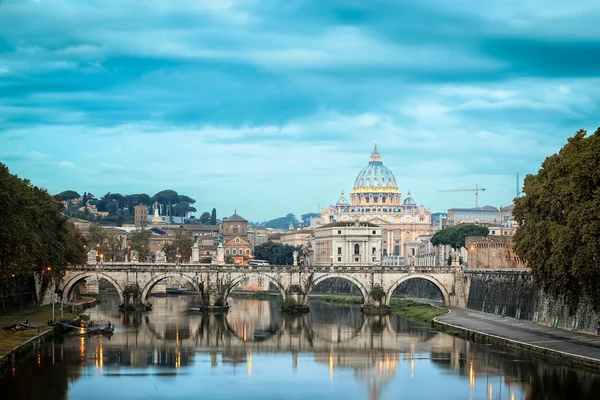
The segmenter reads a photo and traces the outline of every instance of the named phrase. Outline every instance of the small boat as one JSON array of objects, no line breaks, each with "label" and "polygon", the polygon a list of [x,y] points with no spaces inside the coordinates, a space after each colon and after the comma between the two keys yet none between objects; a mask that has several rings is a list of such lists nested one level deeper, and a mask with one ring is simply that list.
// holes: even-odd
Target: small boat
[{"label": "small boat", "polygon": [[114,331],[114,324],[113,326],[109,320],[105,325],[104,323],[100,324],[99,323],[94,321],[90,321],[87,326],[87,333],[90,334],[112,334]]}]

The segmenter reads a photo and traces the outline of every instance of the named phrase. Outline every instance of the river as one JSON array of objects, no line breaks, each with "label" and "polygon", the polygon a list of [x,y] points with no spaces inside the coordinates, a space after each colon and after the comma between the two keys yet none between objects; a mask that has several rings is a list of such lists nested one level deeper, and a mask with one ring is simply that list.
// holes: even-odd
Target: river
[{"label": "river", "polygon": [[153,311],[146,313],[120,313],[117,308],[118,297],[105,296],[99,305],[86,311],[94,320],[109,320],[117,327],[112,337],[73,335],[42,345],[41,350],[19,360],[12,370],[0,378],[0,392],[3,399],[85,400],[102,399],[241,399],[245,400],[260,399],[508,399],[595,399],[600,393],[600,375],[540,359],[528,354],[513,353],[491,346],[482,346],[440,333],[398,317],[364,317],[357,306],[341,306],[312,301],[309,315],[290,317],[280,314],[278,300],[230,299],[231,309],[227,316],[202,315],[186,311],[194,298],[189,296],[152,298]]}]

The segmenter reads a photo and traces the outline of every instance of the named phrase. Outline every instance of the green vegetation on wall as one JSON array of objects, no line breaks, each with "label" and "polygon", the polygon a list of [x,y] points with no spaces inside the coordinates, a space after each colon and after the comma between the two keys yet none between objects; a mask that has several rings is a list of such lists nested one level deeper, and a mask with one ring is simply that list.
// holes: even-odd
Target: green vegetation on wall
[{"label": "green vegetation on wall", "polygon": [[546,158],[537,174],[526,175],[523,188],[524,196],[516,200],[513,215],[520,225],[514,237],[516,253],[532,271],[535,284],[539,285],[548,293],[556,297],[564,298],[573,312],[582,298],[588,298],[596,311],[600,309],[600,128],[588,136],[584,129],[577,132],[558,153]]}]

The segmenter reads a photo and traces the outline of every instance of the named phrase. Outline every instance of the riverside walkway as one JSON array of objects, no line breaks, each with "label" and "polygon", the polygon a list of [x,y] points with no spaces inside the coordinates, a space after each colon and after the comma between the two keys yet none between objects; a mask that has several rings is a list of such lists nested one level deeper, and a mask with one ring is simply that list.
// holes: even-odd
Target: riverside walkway
[{"label": "riverside walkway", "polygon": [[594,367],[600,367],[600,336],[587,334],[544,326],[532,322],[503,317],[497,315],[465,309],[450,307],[451,312],[435,319],[437,325],[443,325],[443,329],[462,329],[480,334],[476,341],[491,342],[513,348],[519,348],[532,350],[540,354],[569,361]]}]

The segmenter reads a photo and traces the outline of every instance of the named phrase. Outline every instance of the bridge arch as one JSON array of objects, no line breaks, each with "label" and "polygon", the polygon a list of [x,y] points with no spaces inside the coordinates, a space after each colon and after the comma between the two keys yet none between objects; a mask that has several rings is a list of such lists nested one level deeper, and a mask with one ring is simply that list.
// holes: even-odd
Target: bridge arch
[{"label": "bridge arch", "polygon": [[71,277],[64,285],[62,293],[62,299],[65,300],[69,299],[70,294],[77,283],[88,278],[93,277],[101,278],[106,280],[114,286],[117,291],[120,300],[120,304],[124,303],[123,289],[119,283],[108,274],[103,273],[101,272],[89,271],[77,274]]},{"label": "bridge arch", "polygon": [[442,296],[443,304],[445,306],[449,305],[449,293],[446,287],[435,278],[429,275],[423,274],[412,274],[403,277],[398,280],[393,284],[391,286],[387,292],[385,303],[387,305],[389,305],[393,293],[398,286],[402,283],[409,280],[414,279],[423,279],[428,281],[432,283],[437,287],[440,292]]},{"label": "bridge arch", "polygon": [[168,278],[181,278],[185,280],[192,285],[197,292],[200,293],[198,285],[196,281],[191,277],[186,274],[182,273],[174,272],[168,272],[159,274],[151,278],[145,285],[142,290],[142,294],[140,300],[145,303],[146,302],[151,291],[156,284]]},{"label": "bridge arch", "polygon": [[[261,273],[259,277],[263,277],[267,279],[275,285],[279,291],[283,299],[285,299],[286,293],[285,288],[279,280],[274,277],[270,275],[265,273]],[[235,287],[243,281],[249,277],[245,275],[241,275],[233,279],[227,287],[224,296],[224,301],[226,301],[231,291]]]},{"label": "bridge arch", "polygon": [[313,290],[316,285],[328,279],[334,278],[338,278],[346,280],[351,282],[356,285],[359,289],[363,298],[363,303],[367,303],[368,299],[369,291],[361,281],[351,275],[346,274],[342,273],[337,273],[328,273],[320,276],[315,279],[311,285],[307,289],[304,299],[305,305],[308,301],[309,297]]}]

